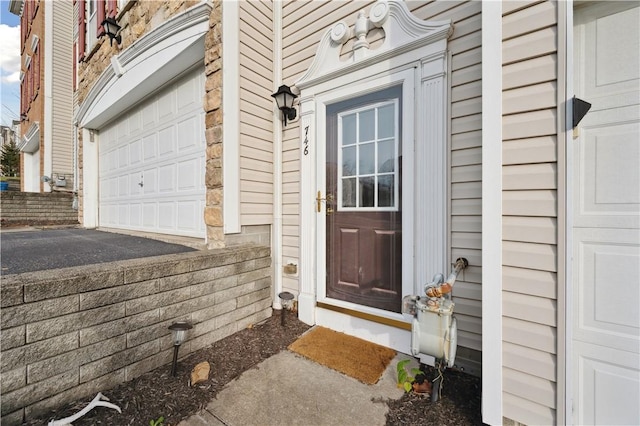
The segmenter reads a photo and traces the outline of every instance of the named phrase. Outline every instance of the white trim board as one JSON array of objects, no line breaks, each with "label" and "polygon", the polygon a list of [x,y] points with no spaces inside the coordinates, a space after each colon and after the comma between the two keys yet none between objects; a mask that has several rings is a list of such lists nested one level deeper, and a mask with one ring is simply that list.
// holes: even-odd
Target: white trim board
[{"label": "white trim board", "polygon": [[[45,8],[44,13],[45,22],[44,59],[44,63],[41,62],[39,67],[44,73],[44,99],[43,103],[44,115],[44,125],[42,131],[43,148],[40,153],[40,160],[43,164],[43,175],[53,179],[52,173],[53,151],[53,107],[52,103],[53,91],[53,70],[55,66],[53,59],[53,52],[54,48],[53,43],[53,28],[54,24],[53,9],[53,2],[45,2]],[[52,188],[48,185],[42,185],[44,192],[50,192]]]},{"label": "white trim board", "polygon": [[502,424],[502,416],[502,2],[482,2],[482,260],[483,281],[482,292],[482,409],[483,422],[490,424]]},{"label": "white trim board", "polygon": [[223,76],[222,80],[223,142],[223,230],[225,234],[239,233],[241,231],[240,216],[240,109],[239,101],[240,97],[240,81],[239,74],[240,70],[239,47],[240,32],[239,23],[239,2],[231,1],[226,1],[221,4],[222,10],[222,60],[223,65],[222,70]]}]

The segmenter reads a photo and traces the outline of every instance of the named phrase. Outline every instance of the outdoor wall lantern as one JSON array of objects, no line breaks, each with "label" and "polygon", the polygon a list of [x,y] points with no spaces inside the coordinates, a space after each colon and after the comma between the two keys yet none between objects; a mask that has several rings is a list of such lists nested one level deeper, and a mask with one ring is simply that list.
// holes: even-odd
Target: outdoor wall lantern
[{"label": "outdoor wall lantern", "polygon": [[296,110],[293,106],[294,100],[298,97],[291,90],[289,86],[285,85],[281,85],[276,93],[270,95],[275,98],[278,108],[282,111],[283,115],[283,125],[286,126],[287,124],[287,120],[292,120],[296,118]]},{"label": "outdoor wall lantern", "polygon": [[110,37],[110,43],[111,47],[114,39],[115,39],[118,45],[121,43],[121,37],[118,33],[121,28],[114,18],[108,17],[100,24],[104,27],[105,33]]},{"label": "outdoor wall lantern", "polygon": [[294,299],[294,295],[291,293],[286,291],[278,294],[278,295],[281,300],[282,307],[281,316],[281,326],[285,326],[285,311],[289,309],[292,301]]},{"label": "outdoor wall lantern", "polygon": [[193,328],[191,324],[183,321],[173,323],[169,328],[172,332],[172,334],[174,345],[173,361],[172,366],[171,375],[175,377],[176,375],[178,353],[180,345],[183,343],[186,337],[186,331]]}]

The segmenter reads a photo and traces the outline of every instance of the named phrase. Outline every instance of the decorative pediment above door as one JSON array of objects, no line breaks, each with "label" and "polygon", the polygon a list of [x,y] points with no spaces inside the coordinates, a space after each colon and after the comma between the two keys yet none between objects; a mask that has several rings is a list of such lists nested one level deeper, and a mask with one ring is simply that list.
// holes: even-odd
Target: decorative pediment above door
[{"label": "decorative pediment above door", "polygon": [[[442,21],[424,21],[415,17],[402,0],[379,0],[371,7],[368,18],[363,10],[359,12],[352,32],[346,21],[339,21],[326,31],[319,44],[315,58],[305,74],[294,85],[301,89],[368,66],[373,63],[389,60],[438,41],[446,41],[453,31],[453,26],[450,20]],[[367,40],[367,35],[374,29],[381,29],[384,37],[382,44],[374,48]],[[343,52],[343,46],[350,38],[355,38],[351,52]]]}]

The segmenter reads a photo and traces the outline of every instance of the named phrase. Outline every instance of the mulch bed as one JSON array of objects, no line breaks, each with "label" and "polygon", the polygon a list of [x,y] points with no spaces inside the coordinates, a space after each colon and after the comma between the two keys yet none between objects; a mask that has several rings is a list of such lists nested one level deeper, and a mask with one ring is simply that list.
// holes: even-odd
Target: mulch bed
[{"label": "mulch bed", "polygon": [[[88,425],[148,425],[150,420],[164,416],[164,426],[175,425],[206,407],[209,401],[228,383],[266,359],[285,349],[310,327],[288,314],[285,327],[280,326],[280,314],[276,312],[272,317],[261,323],[219,341],[180,360],[175,378],[170,375],[171,365],[164,366],[102,393],[122,409],[122,414],[106,408],[95,409],[74,423],[75,426]],[[405,394],[401,399],[386,401],[390,408],[387,418],[387,425],[473,425],[482,424],[480,410],[480,382],[478,378],[447,369],[441,399],[435,403],[420,395],[412,393]],[[72,415],[83,409],[95,394],[82,400],[64,406],[38,419],[29,420],[25,425],[42,425],[53,419],[61,419]],[[187,383],[189,375],[194,365],[207,360],[211,365],[210,377],[208,381],[190,388]]]},{"label": "mulch bed", "polygon": [[[441,426],[468,425],[482,425],[481,406],[481,383],[480,378],[455,370],[447,369],[443,375],[444,379],[439,398],[437,402],[431,402],[431,398],[414,392],[406,393],[399,399],[386,401],[390,409],[387,415],[387,426],[406,425],[416,426],[437,425]],[[427,378],[433,379],[437,375],[434,368],[426,366]]]}]

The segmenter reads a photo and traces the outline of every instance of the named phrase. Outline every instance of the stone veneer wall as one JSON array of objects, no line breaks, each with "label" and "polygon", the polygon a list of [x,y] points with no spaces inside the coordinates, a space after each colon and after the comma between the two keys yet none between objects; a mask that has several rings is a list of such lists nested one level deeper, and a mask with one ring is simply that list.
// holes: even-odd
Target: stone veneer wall
[{"label": "stone veneer wall", "polygon": [[232,248],[193,252],[79,267],[4,276],[1,282],[0,326],[1,330],[0,376],[2,397],[1,420],[2,425],[18,425],[25,419],[36,417],[57,406],[110,388],[172,361],[173,348],[171,334],[167,327],[176,320],[187,320],[194,325],[180,351],[181,357],[207,346],[250,325],[268,318],[272,312],[270,251],[267,246],[245,245]]},{"label": "stone veneer wall", "polygon": [[[205,37],[205,56],[203,60],[206,76],[203,106],[206,113],[205,121],[206,143],[207,141],[205,182],[206,188],[206,205],[203,215],[207,230],[209,248],[220,248],[225,246],[225,238],[223,229],[222,132],[222,0],[214,0],[209,19],[209,30]],[[179,1],[175,0],[155,0],[149,1],[128,2],[124,10],[119,12],[118,21],[122,28],[121,33],[122,41],[119,46],[111,46],[106,36],[100,39],[92,51],[87,53],[86,60],[79,66],[78,102],[81,103],[106,67],[110,66],[110,58],[129,47],[135,41],[173,16],[201,2],[198,0]],[[79,137],[79,217],[82,222],[83,189],[82,174],[82,152],[83,146],[82,133],[80,128]]]},{"label": "stone veneer wall", "polygon": [[65,225],[78,224],[78,215],[77,210],[73,209],[73,194],[68,192],[31,193],[27,192],[8,191],[0,193],[0,226],[34,225]]}]

